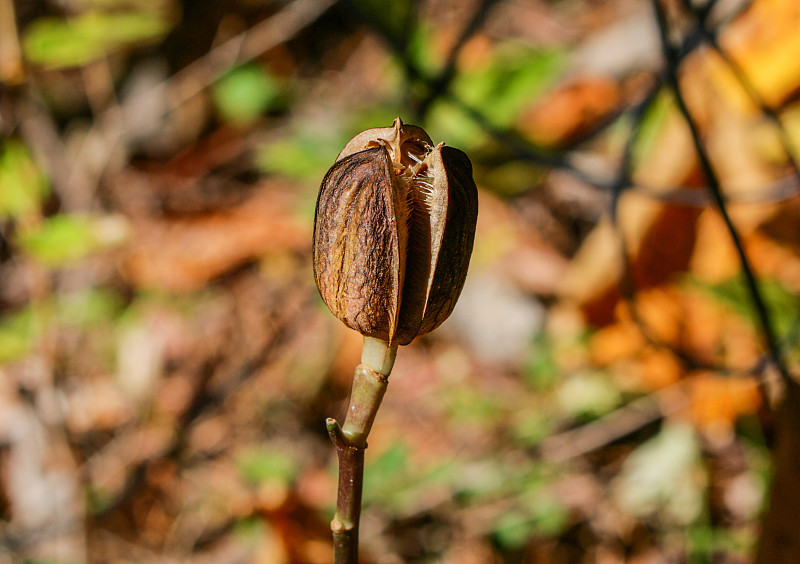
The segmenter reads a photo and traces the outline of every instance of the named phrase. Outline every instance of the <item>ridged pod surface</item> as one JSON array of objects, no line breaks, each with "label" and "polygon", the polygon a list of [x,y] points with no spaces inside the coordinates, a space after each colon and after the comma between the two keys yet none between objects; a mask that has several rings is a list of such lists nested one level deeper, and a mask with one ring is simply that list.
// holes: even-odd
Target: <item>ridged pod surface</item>
[{"label": "ridged pod surface", "polygon": [[347,143],[322,181],[316,209],[313,245],[314,276],[321,296],[333,313],[349,327],[367,336],[402,345],[438,327],[451,313],[464,285],[474,241],[478,203],[471,163],[464,152],[441,144],[435,146],[425,131],[417,126],[404,125],[398,117],[392,127],[369,129],[357,135]]}]

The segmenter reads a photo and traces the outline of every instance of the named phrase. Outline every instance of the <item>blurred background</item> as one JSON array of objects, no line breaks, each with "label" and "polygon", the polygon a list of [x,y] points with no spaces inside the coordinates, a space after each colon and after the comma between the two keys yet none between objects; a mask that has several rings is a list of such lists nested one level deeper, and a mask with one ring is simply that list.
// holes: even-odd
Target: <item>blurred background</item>
[{"label": "blurred background", "polygon": [[774,413],[790,373],[797,373],[800,210],[796,145],[800,140],[800,7],[796,0],[422,0],[234,0],[0,0],[0,563],[326,563],[332,560],[329,524],[335,502],[336,462],[323,420],[342,415],[362,339],[331,316],[318,297],[311,272],[310,243],[318,184],[347,139],[364,128],[390,125],[396,115],[470,155],[480,195],[478,230],[468,281],[454,314],[440,329],[401,349],[368,446],[361,542],[363,562],[750,563],[775,469],[770,450],[781,437]]}]

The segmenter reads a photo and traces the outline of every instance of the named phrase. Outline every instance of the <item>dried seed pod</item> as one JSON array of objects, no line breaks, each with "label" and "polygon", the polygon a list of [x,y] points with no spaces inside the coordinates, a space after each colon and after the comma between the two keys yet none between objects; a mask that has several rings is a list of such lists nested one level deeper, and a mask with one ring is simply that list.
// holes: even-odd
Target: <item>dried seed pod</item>
[{"label": "dried seed pod", "polygon": [[392,343],[407,344],[418,335],[432,331],[450,315],[463,286],[473,245],[477,215],[477,190],[473,180],[471,163],[464,153],[441,143],[435,147],[429,136],[419,127],[404,124],[398,117],[392,127],[369,129],[355,136],[344,148],[322,182],[316,210],[313,249],[314,275],[322,298],[334,314],[348,326],[366,335]]}]

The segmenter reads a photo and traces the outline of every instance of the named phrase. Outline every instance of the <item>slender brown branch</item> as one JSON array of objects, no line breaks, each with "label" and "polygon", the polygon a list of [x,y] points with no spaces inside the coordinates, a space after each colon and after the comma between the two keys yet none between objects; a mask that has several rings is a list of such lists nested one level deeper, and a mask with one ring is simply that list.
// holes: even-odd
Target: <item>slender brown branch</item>
[{"label": "slender brown branch", "polygon": [[714,170],[701,138],[698,127],[690,112],[679,83],[678,74],[679,60],[674,46],[670,43],[666,17],[659,0],[651,0],[659,30],[663,56],[666,62],[667,80],[675,97],[676,104],[688,127],[695,147],[699,163],[715,205],[723,220],[738,256],[742,272],[771,362],[779,372],[785,385],[791,387],[799,385],[789,373],[772,320],[772,316],[760,289],[740,236],[727,210],[727,206],[720,182]]},{"label": "slender brown branch", "polygon": [[761,529],[754,561],[757,564],[793,563],[800,561],[800,544],[798,540],[796,511],[800,500],[800,467],[797,462],[800,455],[800,386],[788,386],[782,402],[777,409],[775,419],[777,439],[773,454],[773,475],[766,510],[762,516]]},{"label": "slender brown branch", "polygon": [[358,533],[361,508],[364,465],[364,452],[367,446],[366,440],[370,431],[388,383],[388,377],[363,364],[359,364],[355,370],[353,384],[346,419],[342,426],[333,418],[327,419],[326,426],[337,453],[339,468],[337,503],[336,513],[331,523],[331,530],[333,534],[335,564],[358,564]]},{"label": "slender brown branch", "polygon": [[279,11],[262,22],[227,40],[184,68],[154,89],[165,88],[169,102],[169,109],[173,110],[207,88],[225,71],[233,66],[252,60],[268,50],[289,40],[299,31],[315,20],[334,4],[336,0],[299,0],[289,3]]},{"label": "slender brown branch", "polygon": [[329,434],[336,449],[339,465],[339,474],[337,504],[336,512],[331,524],[334,546],[334,564],[358,564],[358,533],[361,507],[364,465],[364,448],[353,446],[348,443],[335,419],[328,419],[326,423]]}]

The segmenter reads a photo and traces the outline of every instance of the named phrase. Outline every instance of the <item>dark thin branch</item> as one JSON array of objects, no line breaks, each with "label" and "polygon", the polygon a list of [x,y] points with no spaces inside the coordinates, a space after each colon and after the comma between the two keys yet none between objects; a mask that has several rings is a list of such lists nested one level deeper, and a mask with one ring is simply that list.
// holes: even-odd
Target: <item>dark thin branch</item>
[{"label": "dark thin branch", "polygon": [[684,7],[689,11],[695,14],[697,18],[697,31],[702,34],[703,40],[709,44],[718,54],[731,71],[734,76],[752,102],[759,110],[777,129],[783,149],[794,175],[800,180],[800,167],[796,159],[791,140],[776,110],[767,103],[742,68],[728,53],[721,45],[718,38],[718,31],[709,29],[707,20],[708,14],[707,10],[694,9],[690,0],[682,0]]},{"label": "dark thin branch", "polygon": [[436,77],[428,81],[428,88],[425,97],[419,102],[415,113],[420,120],[424,120],[433,103],[442,95],[449,90],[450,83],[455,76],[457,58],[462,49],[467,42],[480,28],[486,19],[487,15],[497,0],[482,0],[472,17],[465,27],[451,50],[444,67]]},{"label": "dark thin branch", "polygon": [[375,34],[385,43],[389,50],[399,61],[409,81],[427,84],[432,80],[422,70],[417,67],[410,57],[408,40],[412,35],[409,20],[403,23],[406,30],[405,36],[398,36],[392,33],[378,21],[363,10],[359,3],[351,0],[341,0],[339,4],[350,18],[356,19]]},{"label": "dark thin branch", "polygon": [[[796,152],[788,133],[777,110],[768,104],[743,69],[720,44],[718,29],[709,28],[708,18],[716,3],[716,0],[709,0],[705,6],[696,7],[688,0],[682,0],[683,7],[687,11],[694,14],[697,20],[697,27],[703,38],[718,54],[723,61],[729,68],[751,101],[770,122],[776,127],[783,150],[796,181],[786,191],[786,197],[793,197],[797,195],[800,181],[800,166],[795,156]],[[800,337],[800,313],[798,313],[782,343],[782,347],[789,347],[794,345]],[[761,191],[760,197],[771,198],[774,194],[765,194]]]},{"label": "dark thin branch", "polygon": [[358,564],[359,527],[362,499],[365,448],[351,445],[347,440],[335,419],[329,418],[326,423],[329,434],[337,453],[339,472],[336,513],[331,525],[334,547],[334,564]]},{"label": "dark thin branch", "polygon": [[[447,100],[509,150],[515,158],[541,166],[565,171],[584,183],[599,189],[612,191],[618,188],[618,180],[601,179],[587,172],[570,162],[569,153],[550,153],[538,147],[507,129],[491,123],[482,112],[468,105],[450,90],[451,81],[442,79],[442,75],[433,78],[416,65],[409,55],[407,41],[394,35],[351,0],[342,0],[341,4],[384,42],[391,53],[397,58],[410,84],[417,84],[426,92],[435,94],[427,105],[432,105],[438,98]],[[627,189],[632,189],[658,200],[677,201],[691,205],[705,205],[705,201],[697,201],[697,191],[692,189],[685,194],[681,186],[668,192],[651,190],[631,184]],[[680,61],[704,44],[703,34],[697,28],[689,33],[675,53],[675,57]],[[465,29],[455,49],[477,30],[484,17],[479,10],[470,24]],[[604,126],[598,127],[593,136],[599,135],[616,120],[608,120]],[[656,78],[656,82],[662,85],[666,80],[662,72]],[[491,7],[491,2],[485,2],[483,8],[484,13]],[[708,10],[713,7],[714,2],[708,2]],[[437,86],[437,80],[442,82],[442,86]],[[458,53],[454,50],[451,59]],[[650,103],[645,100],[641,103]]]},{"label": "dark thin branch", "polygon": [[[408,4],[409,8],[401,25],[401,36],[406,37],[411,37],[415,30],[416,23],[419,17],[420,2],[414,1],[409,1]],[[407,50],[410,44],[406,43],[406,48]]]},{"label": "dark thin branch", "polygon": [[661,89],[663,84],[660,76],[642,101],[632,108],[629,112],[633,121],[630,133],[625,145],[615,181],[610,188],[612,195],[610,203],[610,213],[612,221],[616,226],[618,205],[622,193],[632,185],[634,147],[638,140],[644,118]]},{"label": "dark thin branch", "polygon": [[721,185],[701,139],[699,130],[689,110],[681,90],[677,73],[679,61],[675,49],[669,41],[666,18],[659,0],[651,0],[657,21],[663,54],[666,62],[667,79],[675,96],[676,103],[689,128],[701,168],[714,202],[725,224],[736,250],[748,290],[761,328],[762,334],[772,362],[778,370],[787,386],[798,386],[791,376],[784,362],[781,348],[776,336],[771,316],[758,284],[739,234],[728,212]]},{"label": "dark thin branch", "polygon": [[[659,340],[641,316],[638,305],[638,290],[634,276],[627,243],[624,233],[618,229],[619,235],[620,251],[623,263],[620,285],[620,291],[629,308],[632,319],[647,342],[654,348],[670,352],[681,364],[686,370],[713,370],[721,372],[727,371],[726,367],[702,362],[670,345]],[[663,86],[664,73],[662,73],[659,80],[644,99],[630,111],[633,121],[630,134],[627,140],[619,166],[616,179],[612,187],[612,197],[610,205],[610,213],[613,224],[617,227],[619,200],[623,192],[631,186],[634,169],[633,154],[645,115]]]},{"label": "dark thin branch", "polygon": [[512,153],[514,157],[540,166],[559,169],[568,172],[580,180],[593,186],[607,189],[611,186],[609,182],[593,177],[569,162],[566,154],[544,151],[512,132],[497,126],[490,122],[483,113],[472,107],[450,92],[446,92],[442,96],[493,137]]},{"label": "dark thin branch", "polygon": [[[638,301],[639,291],[632,273],[632,265],[630,259],[629,250],[624,235],[620,232],[620,250],[623,263],[620,285],[620,292],[628,307],[631,318],[648,345],[658,350],[670,353],[686,371],[709,371],[733,377],[760,377],[769,363],[769,353],[761,354],[749,368],[736,369],[717,363],[703,361],[680,349],[659,339],[641,314]],[[784,341],[789,343],[789,338]]]}]

